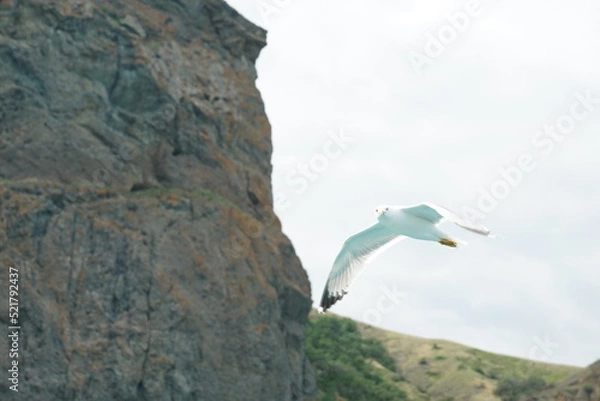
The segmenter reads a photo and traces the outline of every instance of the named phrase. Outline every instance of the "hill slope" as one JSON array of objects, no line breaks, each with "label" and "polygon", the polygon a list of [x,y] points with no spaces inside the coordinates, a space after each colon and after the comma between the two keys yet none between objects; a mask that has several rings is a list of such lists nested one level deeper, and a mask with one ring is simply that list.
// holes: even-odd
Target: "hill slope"
[{"label": "hill slope", "polygon": [[568,377],[553,385],[536,395],[538,401],[600,401],[600,359],[588,367]]},{"label": "hill slope", "polygon": [[[368,363],[374,368],[366,375],[370,382],[386,388],[395,388],[398,394],[396,398],[379,398],[382,399],[394,399],[460,401],[519,399],[520,395],[529,396],[551,390],[573,375],[581,375],[584,370],[580,368],[536,362],[486,352],[448,341],[424,339],[387,331],[347,319],[329,315],[320,317],[313,312],[308,330],[308,356],[317,369],[317,379],[322,400],[336,398],[326,398],[328,391],[339,382],[334,373],[339,369],[338,362],[330,347],[315,351],[314,345],[329,346],[333,343],[339,346],[349,334],[355,330],[363,340],[383,347],[383,352],[377,359],[364,353],[359,364]],[[323,369],[323,361],[315,361],[315,355],[327,355],[330,359],[328,363],[329,369]],[[317,337],[331,338],[329,344],[322,342],[310,343]],[[327,321],[341,321],[343,325],[326,324]],[[393,365],[382,363],[388,357],[394,361]],[[335,327],[338,331],[326,333],[326,329]],[[338,393],[342,398],[354,401],[354,397],[343,398],[343,394]],[[494,393],[499,387],[503,396]],[[347,332],[340,332],[340,327],[345,327]],[[378,401],[378,398],[370,398],[371,401]],[[370,387],[369,382],[363,389]]]}]

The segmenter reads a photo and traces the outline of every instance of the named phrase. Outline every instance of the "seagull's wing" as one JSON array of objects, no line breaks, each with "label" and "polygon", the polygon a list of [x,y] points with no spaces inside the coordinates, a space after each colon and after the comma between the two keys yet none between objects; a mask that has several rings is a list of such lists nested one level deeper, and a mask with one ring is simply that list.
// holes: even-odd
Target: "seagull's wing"
[{"label": "seagull's wing", "polygon": [[331,271],[327,280],[321,301],[319,311],[321,312],[325,311],[346,294],[350,285],[368,261],[404,237],[398,235],[393,232],[379,223],[378,223],[348,238],[345,242],[341,250],[335,260]]},{"label": "seagull's wing", "polygon": [[465,220],[453,212],[441,206],[431,203],[425,203],[403,209],[405,212],[429,221],[435,224],[440,223],[444,218],[456,224],[461,227],[473,232],[483,235],[489,236],[491,231],[484,226]]}]

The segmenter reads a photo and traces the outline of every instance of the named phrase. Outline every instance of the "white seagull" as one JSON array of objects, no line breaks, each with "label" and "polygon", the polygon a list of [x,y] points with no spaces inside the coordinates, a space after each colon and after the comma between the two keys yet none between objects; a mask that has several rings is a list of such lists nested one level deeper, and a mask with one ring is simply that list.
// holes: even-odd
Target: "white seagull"
[{"label": "white seagull", "polygon": [[438,229],[437,225],[444,220],[448,220],[467,230],[490,237],[490,232],[486,227],[465,220],[446,208],[430,203],[423,203],[418,205],[405,207],[399,206],[380,206],[375,209],[377,216],[378,223],[350,237],[345,241],[341,250],[335,260],[327,280],[320,304],[319,312],[323,313],[344,296],[355,278],[363,269],[367,262],[389,247],[406,237],[429,241],[435,241],[443,245],[456,248],[462,241],[450,238],[449,235]]}]

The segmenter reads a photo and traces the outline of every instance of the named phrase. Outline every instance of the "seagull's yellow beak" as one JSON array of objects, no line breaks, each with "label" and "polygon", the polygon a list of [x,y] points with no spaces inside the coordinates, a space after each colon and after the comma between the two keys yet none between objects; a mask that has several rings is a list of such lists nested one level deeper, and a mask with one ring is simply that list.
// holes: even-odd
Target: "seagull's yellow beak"
[{"label": "seagull's yellow beak", "polygon": [[380,216],[385,215],[389,208],[388,206],[379,206],[375,208],[375,212]]}]

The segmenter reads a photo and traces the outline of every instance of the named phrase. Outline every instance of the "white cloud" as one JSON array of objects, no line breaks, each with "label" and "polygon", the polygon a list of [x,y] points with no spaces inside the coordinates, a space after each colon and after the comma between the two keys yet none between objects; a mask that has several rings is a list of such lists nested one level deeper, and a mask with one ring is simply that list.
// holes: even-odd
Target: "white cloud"
[{"label": "white cloud", "polygon": [[[345,238],[373,223],[373,207],[381,203],[401,204],[434,201],[458,211],[476,201],[480,188],[488,188],[498,177],[498,169],[514,164],[521,154],[530,151],[538,164],[486,217],[485,224],[501,235],[492,241],[444,225],[446,229],[471,244],[458,252],[426,242],[404,241],[372,263],[333,312],[364,320],[364,311],[377,306],[382,284],[394,284],[407,293],[406,300],[381,317],[380,325],[388,329],[434,338],[445,338],[493,351],[530,358],[537,339],[549,338],[558,345],[546,359],[551,362],[585,365],[600,357],[600,323],[597,306],[600,302],[600,254],[596,251],[600,218],[599,152],[600,106],[547,154],[532,145],[532,136],[546,124],[569,112],[575,93],[589,89],[600,96],[600,3],[591,0],[530,2],[481,0],[482,13],[418,76],[406,56],[412,50],[422,51],[428,31],[434,32],[448,22],[447,16],[466,7],[463,1],[410,1],[333,1],[263,0],[282,5],[267,23],[269,43],[258,60],[258,82],[273,129],[274,192],[286,191],[285,174],[322,149],[330,131],[345,129],[356,135],[356,142],[301,193],[293,197],[288,208],[279,212],[285,232],[290,236],[312,282],[314,300],[318,303],[330,266]],[[229,0],[230,4],[259,25],[263,22],[256,6],[261,0]]]}]

